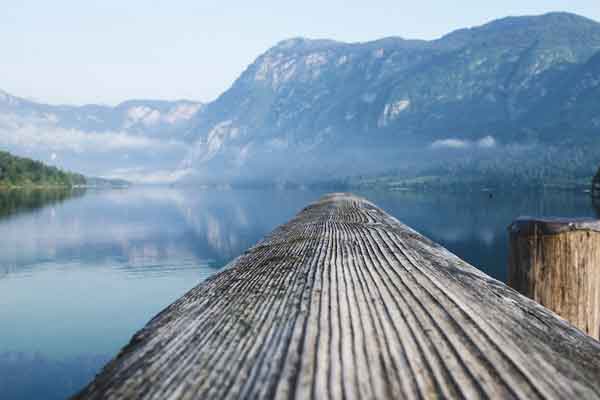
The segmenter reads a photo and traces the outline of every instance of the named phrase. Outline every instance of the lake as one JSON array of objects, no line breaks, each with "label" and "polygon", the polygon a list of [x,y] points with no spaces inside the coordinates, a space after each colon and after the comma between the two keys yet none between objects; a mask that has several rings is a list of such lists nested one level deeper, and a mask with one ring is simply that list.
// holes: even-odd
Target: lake
[{"label": "lake", "polygon": [[[310,202],[319,198],[325,191],[301,190],[199,190],[158,187],[135,187],[123,190],[51,191],[0,191],[0,397],[10,399],[62,399],[76,392],[154,315],[188,290],[217,271],[280,224],[284,223]],[[567,192],[493,193],[480,192],[457,194],[426,192],[400,192],[371,191],[358,192],[421,233],[440,243],[494,278],[505,281],[507,253],[507,226],[516,216],[597,216],[588,194]]]}]

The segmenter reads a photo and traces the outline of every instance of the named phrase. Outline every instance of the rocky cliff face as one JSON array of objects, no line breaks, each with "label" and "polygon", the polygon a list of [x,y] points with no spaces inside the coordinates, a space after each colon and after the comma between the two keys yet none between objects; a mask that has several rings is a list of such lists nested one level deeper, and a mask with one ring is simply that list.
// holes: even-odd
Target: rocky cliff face
[{"label": "rocky cliff face", "polygon": [[[389,38],[367,43],[350,44],[324,40],[291,39],[280,43],[259,57],[219,99],[207,106],[185,138],[194,143],[182,165],[192,179],[260,179],[290,180],[358,173],[372,173],[392,167],[424,168],[438,157],[430,153],[432,148],[488,148],[504,145],[556,142],[565,139],[580,141],[583,127],[592,129],[600,114],[597,97],[588,90],[597,83],[596,54],[600,52],[600,24],[572,14],[555,13],[541,16],[505,18],[480,27],[456,31],[435,41],[420,41]],[[557,132],[566,125],[569,131]]]}]

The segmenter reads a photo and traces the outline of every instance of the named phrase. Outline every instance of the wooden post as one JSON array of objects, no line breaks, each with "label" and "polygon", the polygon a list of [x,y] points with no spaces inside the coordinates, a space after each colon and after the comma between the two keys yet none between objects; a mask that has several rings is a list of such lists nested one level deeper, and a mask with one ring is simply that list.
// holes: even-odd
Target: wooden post
[{"label": "wooden post", "polygon": [[600,344],[540,305],[477,270],[447,250],[404,225],[368,201],[349,194],[333,194],[315,202],[210,279],[204,281],[151,320],[76,398],[109,400],[132,399],[356,399],[600,399]]},{"label": "wooden post", "polygon": [[595,339],[600,339],[600,221],[589,219],[545,219],[519,218],[509,226],[510,238],[510,246],[508,284],[516,290],[555,312]]},{"label": "wooden post", "polygon": [[591,193],[594,199],[596,200],[600,198],[600,167],[593,178],[592,183]]}]

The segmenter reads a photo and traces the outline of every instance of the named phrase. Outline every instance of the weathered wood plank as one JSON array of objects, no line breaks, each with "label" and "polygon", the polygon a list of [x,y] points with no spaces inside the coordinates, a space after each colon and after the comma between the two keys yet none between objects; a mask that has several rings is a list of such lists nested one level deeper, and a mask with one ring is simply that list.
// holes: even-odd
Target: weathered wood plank
[{"label": "weathered wood plank", "polygon": [[383,212],[371,203],[349,194],[330,195],[304,209],[300,214],[231,263],[228,268],[196,287],[149,322],[87,388],[76,397],[82,399],[310,398],[355,399],[408,398],[600,398],[600,344],[548,310],[488,276]]}]

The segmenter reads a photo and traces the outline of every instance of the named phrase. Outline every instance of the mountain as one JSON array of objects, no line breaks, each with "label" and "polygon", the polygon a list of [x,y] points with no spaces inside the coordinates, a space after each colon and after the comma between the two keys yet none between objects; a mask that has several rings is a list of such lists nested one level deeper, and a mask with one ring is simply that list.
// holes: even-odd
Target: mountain
[{"label": "mountain", "polygon": [[396,174],[405,176],[433,173],[487,174],[494,170],[506,177],[520,170],[542,179],[556,174],[571,177],[591,175],[600,161],[600,109],[599,105],[600,23],[573,14],[551,13],[546,15],[504,18],[479,27],[459,30],[433,41],[390,38],[364,43],[344,43],[327,40],[292,39],[281,42],[257,58],[225,93],[194,116],[185,137],[192,145],[181,165],[187,180],[193,182],[324,181],[359,175]]},{"label": "mountain", "polygon": [[71,187],[77,185],[82,185],[86,183],[86,179],[82,175],[65,172],[55,167],[48,166],[40,162],[25,158],[20,157],[16,157],[6,152],[0,151],[0,188],[13,187]]},{"label": "mountain", "polygon": [[120,131],[152,137],[175,138],[185,133],[186,123],[203,107],[202,103],[185,100],[173,101],[151,100],[132,100],[126,101],[114,107],[99,105],[69,106],[57,106],[38,103],[11,95],[0,90],[0,111],[3,115],[12,114],[19,117],[44,120],[64,128],[95,132]]},{"label": "mountain", "polygon": [[576,67],[553,87],[553,92],[540,102],[536,111],[540,113],[545,112],[545,118],[537,119],[539,129],[550,132],[554,129],[565,130],[573,130],[588,135],[582,135],[582,139],[588,136],[592,137],[600,131],[600,51],[586,62]]},{"label": "mountain", "polygon": [[286,39],[259,56],[219,98],[208,104],[182,100],[173,102],[144,100],[127,101],[114,107],[95,105],[76,107],[41,104],[0,92],[0,148],[88,175],[142,182],[180,182],[210,184],[321,183],[374,181],[399,182],[414,180],[456,181],[549,182],[585,180],[593,175],[600,160],[600,23],[571,13],[552,13],[543,15],[503,18],[478,27],[458,30],[432,41],[391,37],[364,43],[349,43],[301,38]]},{"label": "mountain", "polygon": [[68,169],[81,171],[87,175],[120,178],[128,177],[137,180],[169,179],[172,170],[177,167],[186,149],[185,139],[192,117],[201,112],[204,104],[185,100],[177,101],[137,100],[127,101],[114,107],[99,105],[71,106],[59,106],[43,104],[11,95],[0,90],[0,148]]}]

